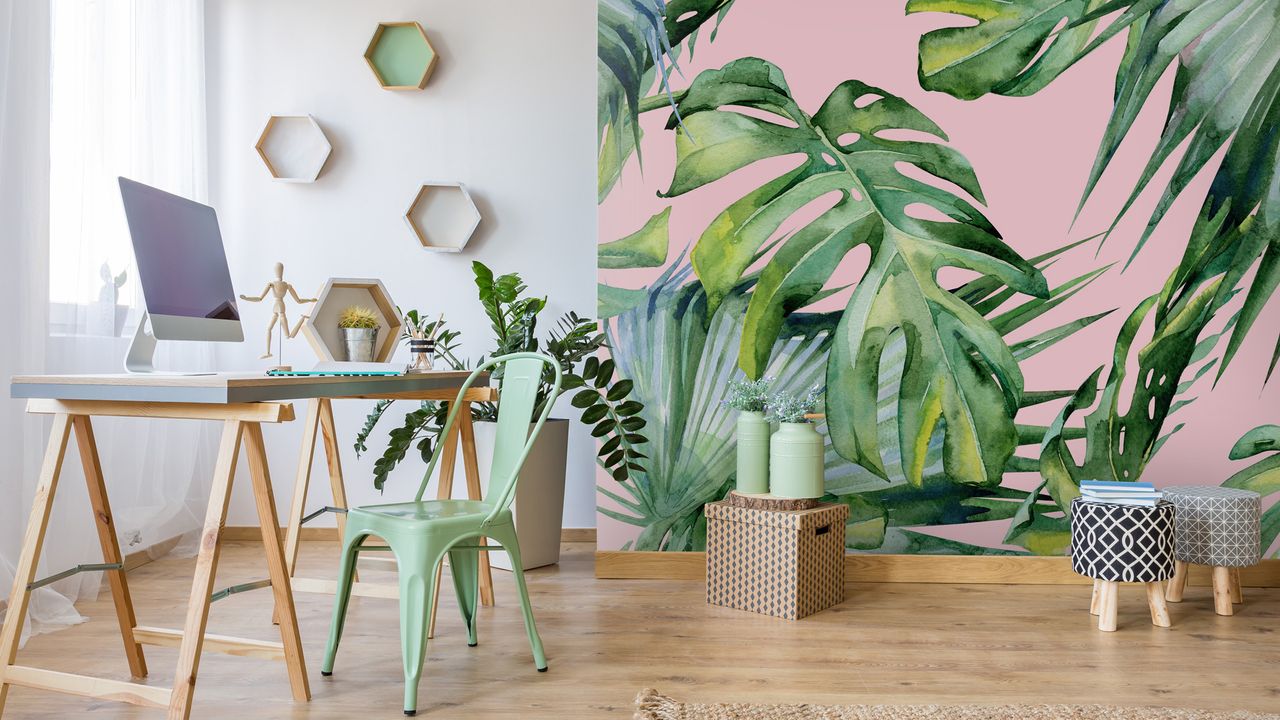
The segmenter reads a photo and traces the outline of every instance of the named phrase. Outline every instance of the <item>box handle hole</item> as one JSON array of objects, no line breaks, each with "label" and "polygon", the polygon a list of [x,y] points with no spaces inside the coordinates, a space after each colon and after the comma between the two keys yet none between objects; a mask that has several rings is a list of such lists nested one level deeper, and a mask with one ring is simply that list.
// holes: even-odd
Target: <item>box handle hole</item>
[{"label": "box handle hole", "polygon": [[820,536],[826,534],[830,531],[830,524],[826,525],[815,528],[815,535]]}]

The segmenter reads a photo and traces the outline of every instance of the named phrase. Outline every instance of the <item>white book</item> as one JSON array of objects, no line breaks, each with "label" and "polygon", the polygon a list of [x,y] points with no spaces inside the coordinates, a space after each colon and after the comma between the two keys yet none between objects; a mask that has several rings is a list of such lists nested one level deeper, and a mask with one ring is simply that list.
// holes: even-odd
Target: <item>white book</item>
[{"label": "white book", "polygon": [[1085,502],[1105,504],[1111,504],[1131,506],[1150,507],[1154,507],[1161,501],[1161,497],[1147,498],[1102,498],[1082,496]]}]

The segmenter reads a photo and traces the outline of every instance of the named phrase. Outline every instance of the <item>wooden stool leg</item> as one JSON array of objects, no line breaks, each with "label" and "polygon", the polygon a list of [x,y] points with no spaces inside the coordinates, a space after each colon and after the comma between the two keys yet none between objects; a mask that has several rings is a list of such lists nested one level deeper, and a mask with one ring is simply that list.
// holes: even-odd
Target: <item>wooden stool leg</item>
[{"label": "wooden stool leg", "polygon": [[1094,579],[1091,597],[1090,612],[1091,615],[1097,616],[1100,610],[1101,592],[1100,585],[1101,581]]},{"label": "wooden stool leg", "polygon": [[14,583],[8,602],[3,627],[0,631],[0,713],[2,715],[9,685],[4,681],[8,666],[15,663],[21,629],[26,615],[30,593],[26,588],[34,579],[55,493],[65,455],[71,423],[71,416],[57,413],[54,417],[52,428],[14,575]]},{"label": "wooden stool leg", "polygon": [[1117,626],[1118,602],[1118,583],[1113,581],[1102,581],[1100,610],[1098,622],[1098,629],[1105,632],[1112,632],[1116,630]]},{"label": "wooden stool leg", "polygon": [[226,420],[224,426],[206,513],[178,657],[174,683],[167,715],[168,720],[185,720],[189,718],[210,607],[210,596],[213,591],[220,548],[243,429],[242,420]]},{"label": "wooden stool leg", "polygon": [[1243,603],[1242,588],[1240,580],[1240,568],[1232,567],[1229,573],[1231,598],[1234,605]]},{"label": "wooden stool leg", "polygon": [[1182,602],[1188,574],[1188,563],[1181,561],[1175,561],[1175,569],[1174,574],[1168,583],[1165,599],[1169,602]]},{"label": "wooden stool leg", "polygon": [[[91,504],[94,514],[101,548],[105,564],[123,563],[124,559],[119,546],[99,457],[89,416],[76,416],[73,420],[74,431]],[[142,647],[135,639],[134,633],[137,623],[124,567],[118,570],[110,570],[106,573],[131,674],[135,678],[147,677],[148,672]]]},{"label": "wooden stool leg", "polygon": [[1165,595],[1161,582],[1147,582],[1146,589],[1148,602],[1153,625],[1161,627],[1170,627],[1170,620],[1165,600]]},{"label": "wooden stool leg", "polygon": [[1212,577],[1215,611],[1218,615],[1227,616],[1233,615],[1232,598],[1230,576],[1230,569],[1226,567],[1214,566],[1212,572]]},{"label": "wooden stool leg", "polygon": [[266,557],[289,677],[294,699],[303,702],[310,700],[310,693],[287,564],[278,531],[278,521],[261,428],[258,423],[245,423],[244,428],[244,440]]}]

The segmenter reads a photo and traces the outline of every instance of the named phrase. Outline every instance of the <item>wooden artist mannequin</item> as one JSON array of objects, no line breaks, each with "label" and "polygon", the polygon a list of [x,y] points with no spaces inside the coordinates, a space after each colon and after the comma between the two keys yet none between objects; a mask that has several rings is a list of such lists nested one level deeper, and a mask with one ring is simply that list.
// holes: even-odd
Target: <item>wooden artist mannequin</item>
[{"label": "wooden artist mannequin", "polygon": [[242,294],[238,297],[249,302],[260,302],[270,294],[274,300],[273,315],[266,332],[267,345],[265,353],[259,359],[265,359],[273,357],[271,346],[272,334],[278,323],[284,336],[294,338],[301,328],[304,320],[309,316],[304,314],[291,329],[286,314],[285,298],[288,293],[295,302],[300,304],[317,302],[317,298],[300,298],[292,284],[283,280],[284,267],[282,262],[274,265],[275,280],[268,282],[259,296],[253,297]]}]

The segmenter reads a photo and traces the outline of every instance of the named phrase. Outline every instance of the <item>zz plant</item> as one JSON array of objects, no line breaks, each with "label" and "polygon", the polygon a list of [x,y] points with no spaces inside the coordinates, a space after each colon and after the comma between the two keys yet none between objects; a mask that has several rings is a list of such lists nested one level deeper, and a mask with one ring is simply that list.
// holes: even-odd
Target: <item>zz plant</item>
[{"label": "zz plant", "polygon": [[[614,380],[613,360],[600,360],[595,353],[608,345],[596,322],[570,311],[561,317],[543,341],[537,335],[537,320],[547,304],[545,297],[527,297],[527,287],[517,272],[496,276],[490,268],[479,262],[472,262],[478,297],[492,328],[495,348],[489,356],[483,355],[474,364],[482,364],[488,357],[523,351],[542,352],[555,358],[563,368],[560,392],[552,394],[553,373],[547,369],[536,397],[533,417],[566,393],[573,393],[571,405],[583,410],[581,421],[592,427],[592,435],[604,441],[596,461],[617,480],[624,481],[645,468],[639,462],[647,457],[636,446],[649,442],[643,434],[642,404],[629,398],[633,386],[631,380]],[[374,486],[381,491],[390,472],[402,462],[412,448],[428,463],[442,432],[449,411],[447,402],[424,401],[404,415],[402,424],[390,431],[388,444],[374,464]],[[423,315],[413,309],[404,314],[417,326],[420,322],[426,335],[436,334],[436,362],[455,370],[465,370],[472,366],[458,355],[461,332],[444,328],[443,320],[423,323]],[[395,401],[383,399],[373,407],[355,440],[358,457],[367,451],[371,433]],[[497,417],[496,403],[471,403],[471,413],[474,421],[494,421]]]}]

